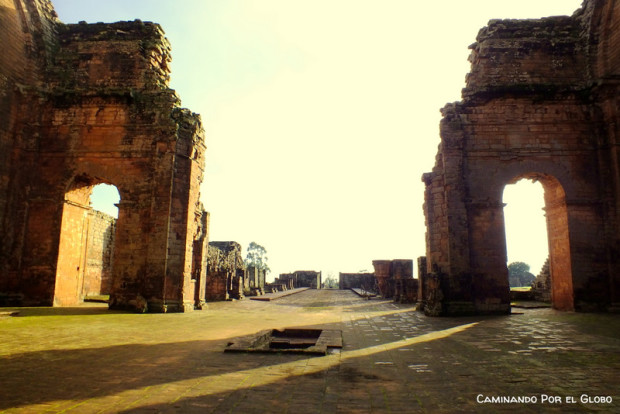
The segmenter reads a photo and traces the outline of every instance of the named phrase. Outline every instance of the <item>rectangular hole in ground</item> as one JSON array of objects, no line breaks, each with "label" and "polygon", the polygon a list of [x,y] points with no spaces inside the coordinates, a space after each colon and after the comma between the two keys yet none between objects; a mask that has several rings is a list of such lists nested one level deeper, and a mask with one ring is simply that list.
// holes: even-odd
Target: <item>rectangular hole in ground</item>
[{"label": "rectangular hole in ground", "polygon": [[283,330],[272,330],[271,337],[269,344],[269,349],[305,349],[315,345],[323,330],[313,329],[285,329]]}]

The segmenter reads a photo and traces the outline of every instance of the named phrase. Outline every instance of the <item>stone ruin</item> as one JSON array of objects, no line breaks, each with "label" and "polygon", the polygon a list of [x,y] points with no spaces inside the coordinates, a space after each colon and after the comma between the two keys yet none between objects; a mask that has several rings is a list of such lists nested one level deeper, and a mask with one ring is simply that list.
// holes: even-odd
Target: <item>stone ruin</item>
[{"label": "stone ruin", "polygon": [[376,279],[374,273],[345,273],[339,272],[339,289],[343,290],[350,289],[359,289],[365,292],[376,292]]},{"label": "stone ruin", "polygon": [[280,274],[278,278],[276,278],[274,282],[270,284],[272,291],[278,291],[305,287],[315,289],[321,289],[322,283],[322,276],[321,272],[313,271],[296,271],[292,273],[286,273]]},{"label": "stone ruin", "polygon": [[219,301],[235,299],[240,299],[244,298],[245,276],[246,269],[241,251],[241,244],[231,241],[223,242],[209,242],[207,265],[206,301]]},{"label": "stone ruin", "polygon": [[[208,217],[199,201],[205,154],[204,132],[199,116],[181,107],[179,97],[168,86],[170,74],[170,47],[159,25],[142,21],[67,25],[59,21],[49,0],[0,0],[0,38],[4,41],[0,58],[0,244],[0,307],[9,297],[12,303],[23,305],[76,305],[85,294],[110,293],[110,308],[147,310],[157,312],[192,310],[203,305],[205,295]],[[95,264],[98,253],[102,262],[108,261],[106,253],[89,251],[84,237],[91,223],[89,199],[93,187],[102,183],[115,185],[120,194],[119,212],[114,231],[113,267],[105,263]]]},{"label": "stone ruin", "polygon": [[392,299],[396,302],[407,303],[413,303],[417,301],[418,291],[418,279],[413,279],[413,260],[402,259],[400,260],[374,260],[372,263],[375,271],[375,275],[378,293],[382,297],[388,299]]},{"label": "stone ruin", "polygon": [[209,243],[207,262],[207,273],[206,292],[205,297],[207,301],[220,301],[236,299],[242,299],[247,296],[256,296],[265,294],[266,276],[266,271],[252,266],[246,266],[242,256],[242,248],[239,243],[232,241],[218,241]]},{"label": "stone ruin", "polygon": [[[169,87],[170,47],[159,25],[142,21],[67,25],[58,20],[50,0],[0,0],[0,37],[3,41],[0,71],[0,304],[72,306],[89,294],[110,293],[110,308],[147,310],[152,312],[187,311],[203,307],[207,296],[208,214],[199,201],[206,146],[200,116],[180,107],[179,97]],[[428,316],[510,312],[502,197],[504,186],[524,178],[540,181],[544,187],[550,252],[549,271],[553,307],[563,310],[601,311],[618,309],[620,290],[620,184],[619,145],[620,3],[612,0],[586,0],[574,16],[527,20],[494,20],[479,32],[470,57],[472,65],[461,100],[442,108],[441,141],[432,172],[425,174],[426,268],[420,273],[422,308]],[[121,196],[112,247],[93,250],[86,241],[95,229],[89,201],[92,189],[99,184],[114,184]],[[385,262],[376,273],[387,295],[410,296],[406,283],[391,283]],[[237,263],[230,284],[227,276],[224,295],[242,295],[248,278],[239,279]],[[320,274],[307,276],[320,287]],[[297,284],[289,277],[284,284]]]},{"label": "stone ruin", "polygon": [[253,266],[249,266],[246,270],[246,286],[244,290],[244,296],[257,296],[265,294],[266,278],[266,272],[264,269],[260,269]]},{"label": "stone ruin", "polygon": [[620,2],[611,0],[586,0],[574,15],[533,20],[493,20],[479,32],[470,56],[471,67],[461,101],[445,105],[440,128],[441,141],[433,170],[422,177],[425,184],[426,252],[427,266],[422,285],[422,308],[427,315],[453,315],[510,312],[510,303],[502,195],[505,186],[523,179],[537,180],[544,186],[550,259],[549,263],[552,305],[559,310],[595,311],[617,310],[620,299],[620,123],[620,29]]},{"label": "stone ruin", "polygon": [[534,281],[531,286],[531,290],[532,296],[535,301],[544,302],[551,302],[551,278],[549,261],[548,257],[543,265],[541,270]]}]

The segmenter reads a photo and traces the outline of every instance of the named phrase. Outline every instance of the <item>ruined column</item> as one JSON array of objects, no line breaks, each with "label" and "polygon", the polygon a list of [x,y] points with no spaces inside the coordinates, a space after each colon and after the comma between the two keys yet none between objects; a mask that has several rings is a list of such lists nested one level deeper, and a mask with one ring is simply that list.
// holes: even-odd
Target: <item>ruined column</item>
[{"label": "ruined column", "polygon": [[394,301],[402,303],[411,302],[415,300],[414,295],[410,294],[408,290],[413,289],[413,261],[408,259],[391,260],[391,274],[394,281]]},{"label": "ruined column", "polygon": [[377,282],[380,295],[384,298],[391,298],[393,295],[390,284],[390,275],[391,261],[387,260],[374,260],[372,263],[374,268],[374,272]]}]

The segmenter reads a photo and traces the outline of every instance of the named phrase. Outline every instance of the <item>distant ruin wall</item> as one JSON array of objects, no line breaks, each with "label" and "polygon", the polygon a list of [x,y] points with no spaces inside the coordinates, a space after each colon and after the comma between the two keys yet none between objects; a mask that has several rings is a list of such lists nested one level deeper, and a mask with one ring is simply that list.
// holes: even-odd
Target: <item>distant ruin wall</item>
[{"label": "distant ruin wall", "polygon": [[376,286],[374,273],[339,273],[339,289],[350,289],[354,288],[363,289],[369,291],[374,290],[375,284]]},{"label": "distant ruin wall", "polygon": [[241,245],[235,242],[220,242],[210,242],[209,246],[207,262],[206,295],[206,301],[220,301],[232,299],[239,299],[243,298],[243,291],[245,275],[245,266],[241,252]]},{"label": "distant ruin wall", "polygon": [[296,271],[292,273],[288,273],[280,274],[278,278],[273,282],[276,284],[283,284],[291,288],[299,288],[306,287],[314,289],[321,289],[322,283],[322,276],[321,272],[313,271]]}]

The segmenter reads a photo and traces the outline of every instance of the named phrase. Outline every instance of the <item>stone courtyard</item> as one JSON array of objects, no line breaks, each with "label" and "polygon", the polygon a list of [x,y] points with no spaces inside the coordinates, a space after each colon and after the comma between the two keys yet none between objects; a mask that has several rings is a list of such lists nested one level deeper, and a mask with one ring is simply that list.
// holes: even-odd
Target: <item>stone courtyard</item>
[{"label": "stone courtyard", "polygon": [[[617,382],[620,369],[620,320],[617,315],[562,312],[550,309],[514,309],[511,315],[495,316],[428,318],[411,306],[380,299],[365,300],[348,290],[308,290],[270,302],[249,300],[209,303],[209,311],[178,314],[127,314],[94,305],[68,308],[2,308],[1,312],[18,311],[18,316],[0,316],[0,413],[158,413],[346,413],[563,412],[620,412],[620,395]],[[308,327],[343,330],[342,352],[320,357],[288,354],[224,353],[225,346],[233,339],[269,328]],[[530,397],[530,403],[492,403],[493,397]],[[613,402],[593,402],[602,395]],[[592,402],[581,402],[582,394],[590,397]]]}]

